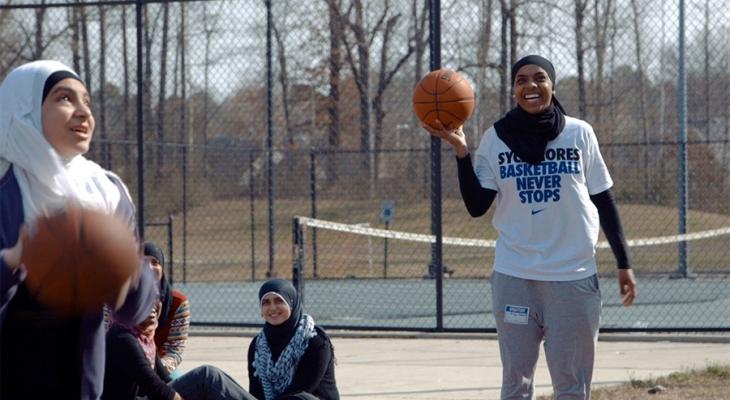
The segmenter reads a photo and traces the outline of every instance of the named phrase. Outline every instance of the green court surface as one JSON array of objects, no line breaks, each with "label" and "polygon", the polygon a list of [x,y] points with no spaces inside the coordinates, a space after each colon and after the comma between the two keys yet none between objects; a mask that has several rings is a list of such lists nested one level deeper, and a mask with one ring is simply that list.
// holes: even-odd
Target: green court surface
[{"label": "green court surface", "polygon": [[[310,280],[304,282],[305,312],[314,316],[317,322],[324,326],[357,329],[379,329],[432,330],[437,328],[436,282],[432,279],[342,279]],[[730,330],[730,277],[683,279],[672,279],[664,277],[638,277],[638,297],[632,307],[622,307],[616,279],[608,276],[600,279],[603,300],[602,329],[688,330],[693,329],[705,330],[709,329]],[[237,325],[259,325],[261,320],[257,299],[258,289],[262,282],[198,283],[179,284],[175,287],[187,294],[191,302],[194,324]],[[443,329],[451,331],[495,330],[491,306],[489,279],[443,279]]]}]

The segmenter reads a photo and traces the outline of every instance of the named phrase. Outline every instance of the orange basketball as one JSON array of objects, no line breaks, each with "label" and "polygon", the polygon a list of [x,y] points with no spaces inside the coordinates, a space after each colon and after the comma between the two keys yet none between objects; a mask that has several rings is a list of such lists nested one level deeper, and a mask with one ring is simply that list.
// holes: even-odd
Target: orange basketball
[{"label": "orange basketball", "polygon": [[128,226],[119,218],[83,208],[71,207],[56,215],[38,218],[30,231],[29,236],[24,244],[21,259],[27,270],[26,287],[35,298],[50,309],[62,314],[78,315],[100,309],[104,303],[116,306],[118,299],[129,279],[139,266],[139,258],[134,237]]},{"label": "orange basketball", "polygon": [[413,108],[415,113],[420,121],[434,128],[438,127],[434,121],[438,120],[447,128],[454,129],[462,125],[469,117],[474,110],[475,102],[474,92],[469,82],[459,73],[449,69],[442,68],[431,72],[421,79],[415,88],[413,95]]}]

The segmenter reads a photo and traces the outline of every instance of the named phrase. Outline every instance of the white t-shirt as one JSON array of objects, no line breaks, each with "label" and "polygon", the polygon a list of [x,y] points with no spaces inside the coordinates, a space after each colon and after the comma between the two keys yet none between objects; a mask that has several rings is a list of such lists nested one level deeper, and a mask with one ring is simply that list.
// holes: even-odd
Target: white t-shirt
[{"label": "white t-shirt", "polygon": [[598,212],[588,196],[608,190],[613,184],[601,154],[592,127],[584,121],[566,116],[565,127],[555,140],[548,143],[544,161],[536,166],[521,161],[497,135],[493,126],[487,130],[476,153],[475,171],[482,187],[497,191],[495,212],[492,222],[498,233],[494,266],[495,271],[520,278],[544,281],[568,281],[586,278],[596,273],[595,249],[600,227]]}]

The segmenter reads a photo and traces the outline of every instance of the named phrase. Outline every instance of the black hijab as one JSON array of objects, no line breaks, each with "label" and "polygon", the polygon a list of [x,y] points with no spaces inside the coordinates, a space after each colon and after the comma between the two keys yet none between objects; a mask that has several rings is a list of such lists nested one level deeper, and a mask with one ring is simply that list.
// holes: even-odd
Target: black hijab
[{"label": "black hijab", "polygon": [[160,301],[162,302],[162,306],[159,315],[160,324],[164,324],[171,310],[173,298],[172,293],[172,288],[167,279],[165,273],[165,260],[164,253],[160,247],[150,242],[146,242],[144,245],[144,255],[156,258],[159,262],[162,268],[162,276],[159,285]]},{"label": "black hijab", "polygon": [[265,322],[263,330],[270,348],[273,362],[276,362],[280,355],[294,335],[298,324],[302,317],[302,309],[297,290],[289,281],[282,279],[273,279],[264,283],[261,287],[258,294],[260,307],[262,300],[266,294],[273,292],[280,296],[284,299],[291,309],[291,314],[288,320],[277,326]]},{"label": "black hijab", "polygon": [[[556,138],[563,129],[565,124],[565,111],[553,93],[550,107],[538,114],[531,114],[527,112],[518,105],[494,124],[498,137],[522,160],[534,165],[541,163],[544,159],[544,154],[548,143]],[[511,75],[511,80],[513,87],[517,72],[525,65],[537,65],[546,71],[554,87],[555,83],[555,69],[550,61],[538,55],[529,55],[519,60],[512,66]]]},{"label": "black hijab", "polygon": [[83,83],[78,76],[74,73],[70,71],[64,70],[60,70],[52,74],[46,79],[43,90],[42,99],[42,104],[50,92],[55,85],[62,80],[70,78],[75,79]]}]

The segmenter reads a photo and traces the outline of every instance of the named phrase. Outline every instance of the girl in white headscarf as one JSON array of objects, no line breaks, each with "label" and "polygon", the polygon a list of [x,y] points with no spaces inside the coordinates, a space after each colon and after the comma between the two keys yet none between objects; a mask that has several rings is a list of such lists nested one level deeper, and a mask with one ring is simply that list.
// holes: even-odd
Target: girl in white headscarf
[{"label": "girl in white headscarf", "polygon": [[[102,392],[104,369],[104,317],[102,311],[82,316],[69,317],[56,315],[37,302],[23,284],[26,273],[19,259],[26,236],[24,226],[31,225],[37,217],[57,212],[70,203],[120,217],[127,222],[131,232],[135,229],[135,209],[127,190],[120,178],[82,156],[88,151],[95,125],[88,91],[76,73],[61,63],[54,61],[35,61],[18,67],[7,76],[0,86],[0,349],[0,398],[69,398],[98,399]],[[157,297],[156,287],[151,270],[140,261],[140,271],[134,278],[124,303],[113,317],[134,325],[143,320]]]}]

